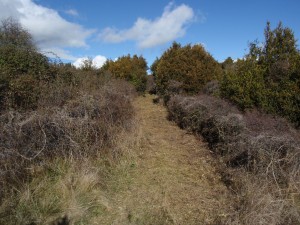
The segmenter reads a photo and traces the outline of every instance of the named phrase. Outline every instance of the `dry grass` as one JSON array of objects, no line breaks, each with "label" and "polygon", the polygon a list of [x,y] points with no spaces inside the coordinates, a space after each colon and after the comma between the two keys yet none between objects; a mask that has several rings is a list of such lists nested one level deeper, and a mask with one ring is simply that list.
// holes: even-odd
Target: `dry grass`
[{"label": "dry grass", "polygon": [[[101,204],[97,204],[99,187],[102,181],[99,172],[104,172],[130,150],[124,147],[133,140],[125,140],[124,135],[133,132],[136,128],[133,108],[131,103],[135,92],[131,85],[123,81],[113,80],[102,82],[96,82],[90,76],[90,80],[83,80],[81,88],[68,86],[64,88],[55,85],[46,90],[49,94],[47,98],[41,99],[37,110],[24,112],[12,111],[3,112],[0,116],[0,181],[1,185],[0,198],[0,222],[6,224],[26,224],[51,224],[62,212],[62,216],[66,215],[66,221],[85,221],[89,214],[94,212],[94,204],[102,208]],[[100,161],[100,167],[96,168],[94,164]]]},{"label": "dry grass", "polygon": [[12,199],[5,199],[14,203],[17,201],[17,205],[11,204],[10,213],[4,218],[5,224],[51,224],[59,218],[66,217],[73,224],[76,222],[84,223],[92,216],[106,209],[104,195],[99,187],[102,183],[101,178],[101,168],[93,167],[89,162],[85,161],[79,164],[71,161],[63,160],[58,160],[48,164],[43,168],[39,175],[34,178],[30,183],[24,185],[20,192]]},{"label": "dry grass", "polygon": [[120,183],[114,182],[118,179],[126,183],[127,170],[131,166],[134,159],[133,149],[139,149],[141,133],[137,122],[133,120],[130,134],[126,129],[121,130],[115,140],[114,146],[109,149],[113,152],[124,152],[115,159],[105,156],[100,157],[88,156],[80,159],[68,158],[55,158],[53,161],[49,160],[42,165],[32,165],[30,169],[32,177],[31,181],[23,184],[11,195],[6,197],[0,208],[0,224],[46,224],[50,225],[67,224],[110,224],[112,213],[115,208],[112,197],[119,188]]},{"label": "dry grass", "polygon": [[206,146],[199,146],[200,141],[193,136],[180,129],[174,124],[166,120],[167,113],[165,108],[161,105],[154,105],[152,102],[152,97],[147,95],[145,98],[140,97],[135,101],[135,105],[140,123],[143,138],[141,144],[140,149],[136,149],[136,160],[129,166],[122,167],[123,173],[118,172],[118,176],[114,176],[110,184],[117,188],[109,193],[112,197],[114,204],[110,218],[106,224],[217,224],[216,221],[225,221],[230,211],[228,204],[230,204],[229,193],[212,165],[214,160],[210,157]]}]

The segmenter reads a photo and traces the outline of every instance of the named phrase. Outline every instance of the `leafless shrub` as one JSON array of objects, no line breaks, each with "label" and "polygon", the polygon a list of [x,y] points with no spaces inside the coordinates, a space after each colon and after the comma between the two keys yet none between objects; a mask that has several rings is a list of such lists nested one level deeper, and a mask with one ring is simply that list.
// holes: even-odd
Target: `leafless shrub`
[{"label": "leafless shrub", "polygon": [[[300,220],[299,202],[298,204],[299,195],[294,195],[300,191],[300,136],[298,131],[293,128],[286,120],[263,114],[257,111],[247,112],[243,114],[227,102],[211,96],[203,95],[187,97],[177,95],[171,98],[168,104],[169,118],[177,122],[180,127],[190,130],[198,134],[203,136],[208,143],[210,148],[227,164],[228,168],[236,168],[236,171],[244,170],[243,176],[238,172],[235,176],[235,180],[227,180],[229,186],[234,186],[234,193],[237,193],[240,199],[238,213],[237,217],[244,217],[238,219],[238,224],[298,224]],[[224,177],[227,171],[223,171]],[[248,196],[244,195],[248,192]]]},{"label": "leafless shrub", "polygon": [[56,82],[58,83],[53,84],[49,86],[45,86],[42,91],[40,95],[38,103],[38,106],[41,110],[41,108],[45,109],[50,108],[54,106],[58,107],[62,107],[64,105],[71,99],[72,99],[76,98],[79,92],[78,88],[67,85],[65,85],[65,83]]},{"label": "leafless shrub", "polygon": [[162,96],[164,104],[167,105],[169,101],[174,95],[183,94],[184,92],[183,86],[183,82],[181,82],[174,80],[170,80],[166,86],[164,93]]},{"label": "leafless shrub", "polygon": [[276,189],[273,185],[268,179],[261,177],[254,176],[242,170],[240,170],[235,172],[235,176],[236,182],[235,182],[237,194],[237,199],[235,207],[236,209],[235,213],[229,218],[230,222],[229,224],[245,224],[249,225],[262,224],[299,224],[299,213],[294,205],[292,205],[288,198],[278,197],[278,191],[276,194]]},{"label": "leafless shrub", "polygon": [[213,95],[218,93],[219,91],[219,87],[220,85],[218,81],[216,80],[215,80],[208,82],[203,88],[203,92],[204,94]]},{"label": "leafless shrub", "polygon": [[[57,157],[70,157],[80,159],[88,155],[96,155],[100,156],[109,155],[112,159],[122,152],[110,152],[121,130],[129,130],[132,126],[132,122],[134,114],[133,108],[131,104],[131,100],[135,92],[132,86],[122,81],[110,81],[104,85],[97,91],[89,91],[79,90],[76,95],[68,98],[64,102],[60,100],[52,101],[50,96],[47,103],[46,99],[36,111],[26,112],[9,111],[5,112],[0,115],[0,186],[3,187],[0,192],[0,202],[5,190],[9,190],[9,185],[16,185],[29,179],[31,165],[43,165],[43,163]],[[55,90],[55,92],[62,93],[62,90]],[[67,90],[67,94],[72,93]]]},{"label": "leafless shrub", "polygon": [[147,78],[146,91],[147,91],[151,94],[156,94],[156,88],[155,79],[153,75],[148,75]]}]

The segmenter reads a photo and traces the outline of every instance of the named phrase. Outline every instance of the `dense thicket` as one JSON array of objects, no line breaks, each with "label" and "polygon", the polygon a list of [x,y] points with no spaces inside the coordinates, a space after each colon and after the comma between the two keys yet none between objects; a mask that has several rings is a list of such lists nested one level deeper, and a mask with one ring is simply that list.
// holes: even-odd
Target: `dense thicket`
[{"label": "dense thicket", "polygon": [[299,154],[300,145],[299,132],[292,127],[288,122],[281,118],[277,118],[254,111],[245,113],[240,112],[236,107],[222,99],[208,95],[186,96],[177,95],[172,97],[167,105],[169,113],[169,118],[174,121],[181,127],[200,135],[208,142],[208,145],[220,161],[226,165],[220,167],[220,173],[224,182],[236,197],[236,203],[234,212],[225,221],[221,221],[217,224],[299,224],[300,218],[298,195],[300,177],[299,168],[300,159]]},{"label": "dense thicket", "polygon": [[46,83],[53,79],[55,75],[51,70],[47,57],[38,52],[33,42],[32,36],[15,21],[12,19],[6,19],[8,20],[3,20],[0,26],[0,108],[2,109],[11,107],[14,108],[34,108],[36,105],[40,91],[38,87],[42,83]]},{"label": "dense thicket", "polygon": [[[51,165],[52,160],[82,160],[92,157],[103,159],[108,158],[112,160],[119,157],[123,153],[116,147],[121,133],[131,131],[134,123],[134,113],[131,101],[136,93],[134,86],[123,80],[105,77],[101,76],[98,71],[86,64],[82,69],[77,69],[70,64],[51,63],[47,57],[39,53],[33,42],[32,36],[11,18],[2,22],[0,30],[0,124],[0,211],[0,224],[6,224],[9,219],[2,216],[8,216],[12,210],[12,204],[7,204],[8,199],[15,195],[16,188],[22,190],[24,183],[29,182],[36,175],[33,171],[38,167],[45,170],[44,165]],[[133,57],[134,63],[142,63],[142,58]],[[146,67],[144,63],[139,68]],[[21,222],[11,222],[17,225]]]},{"label": "dense thicket", "polygon": [[146,90],[147,76],[147,69],[148,69],[146,60],[141,56],[133,55],[134,56],[126,55],[128,56],[123,56],[114,61],[112,60],[107,60],[100,70],[102,74],[109,73],[115,78],[125,79],[126,80],[133,84],[136,88],[138,92],[143,92]]},{"label": "dense thicket", "polygon": [[235,103],[242,109],[258,107],[267,112],[280,115],[287,118],[298,126],[300,125],[300,55],[293,32],[290,28],[283,27],[281,23],[272,31],[269,22],[265,29],[265,41],[262,43],[251,43],[249,52],[243,60],[239,60],[233,65],[227,66],[224,78],[221,87],[221,95]]},{"label": "dense thicket", "polygon": [[158,90],[160,93],[164,94],[170,85],[172,86],[175,81],[178,85],[186,92],[191,93],[196,93],[202,90],[205,84],[210,81],[219,79],[221,75],[221,67],[211,55],[206,51],[202,45],[187,45],[182,47],[179,43],[174,42],[172,46],[167,50],[163,54],[160,58],[155,61],[151,67],[153,74],[155,78]]}]

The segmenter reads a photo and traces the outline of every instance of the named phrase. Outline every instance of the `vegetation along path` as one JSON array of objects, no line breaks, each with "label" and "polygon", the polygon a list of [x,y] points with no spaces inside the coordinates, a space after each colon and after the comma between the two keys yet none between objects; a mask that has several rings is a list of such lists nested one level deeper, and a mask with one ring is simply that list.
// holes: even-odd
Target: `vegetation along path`
[{"label": "vegetation along path", "polygon": [[227,189],[221,181],[212,165],[213,160],[204,144],[193,135],[179,128],[174,124],[167,120],[167,111],[163,106],[152,102],[153,96],[148,95],[145,97],[139,97],[134,104],[141,124],[142,136],[142,142],[137,153],[137,159],[132,165],[127,175],[128,182],[124,182],[124,176],[120,176],[119,185],[121,186],[113,198],[113,213],[109,216],[113,217],[113,224],[214,224],[226,215],[227,199]]}]

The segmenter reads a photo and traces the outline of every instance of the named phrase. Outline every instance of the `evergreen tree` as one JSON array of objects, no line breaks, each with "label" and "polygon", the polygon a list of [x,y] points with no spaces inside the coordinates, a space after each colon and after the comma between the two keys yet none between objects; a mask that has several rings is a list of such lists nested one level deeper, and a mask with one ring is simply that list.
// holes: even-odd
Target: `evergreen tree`
[{"label": "evergreen tree", "polygon": [[147,77],[147,69],[148,69],[146,60],[141,56],[133,55],[135,56],[126,55],[128,56],[123,56],[118,58],[116,61],[108,60],[106,62],[101,69],[100,68],[101,73],[110,73],[113,77],[127,80],[128,81],[134,85],[139,92],[144,92],[146,88]]},{"label": "evergreen tree", "polygon": [[217,61],[205,50],[203,46],[199,45],[187,45],[183,47],[178,43],[174,42],[172,46],[168,50],[164,52],[160,59],[154,63],[158,64],[153,66],[159,93],[160,91],[163,95],[166,90],[169,84],[174,81],[182,83],[182,87],[186,92],[191,93],[196,93],[202,90],[203,86],[209,81],[219,79],[221,75],[221,68]]},{"label": "evergreen tree", "polygon": [[287,27],[283,27],[281,21],[276,28],[272,30],[268,21],[264,33],[265,39],[263,43],[256,41],[250,44],[249,51],[244,60],[240,60],[235,68],[229,73],[225,74],[221,87],[221,95],[229,99],[238,105],[243,109],[251,108],[257,106],[267,112],[281,115],[289,119],[300,127],[300,54],[297,48],[297,41],[292,30]]}]

